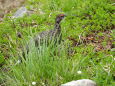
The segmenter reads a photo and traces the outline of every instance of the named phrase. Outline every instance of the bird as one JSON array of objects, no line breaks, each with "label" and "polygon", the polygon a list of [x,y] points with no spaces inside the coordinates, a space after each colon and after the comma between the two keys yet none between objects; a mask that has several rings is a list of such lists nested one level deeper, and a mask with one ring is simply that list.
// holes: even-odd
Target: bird
[{"label": "bird", "polygon": [[[60,24],[61,22],[64,18],[65,17],[67,16],[64,14],[58,14],[55,19],[55,21],[54,28],[50,30],[44,31],[40,33],[39,33],[32,38],[26,46],[26,53],[28,54],[31,48],[29,48],[32,44],[33,42],[35,44],[35,48],[36,47],[42,46],[40,45],[44,43],[44,41],[48,43],[48,44],[52,44],[50,43],[53,42],[55,46],[56,42],[58,44],[60,44],[62,40],[61,26]],[[25,57],[25,53],[23,51],[23,57]]]},{"label": "bird", "polygon": [[44,40],[48,43],[52,42],[53,41],[55,43],[61,43],[62,37],[61,31],[61,27],[60,23],[64,18],[66,15],[64,14],[59,14],[56,16],[54,28],[50,30],[46,31],[44,31],[38,34],[34,37],[35,44],[36,48],[37,46],[41,45],[42,41]]}]

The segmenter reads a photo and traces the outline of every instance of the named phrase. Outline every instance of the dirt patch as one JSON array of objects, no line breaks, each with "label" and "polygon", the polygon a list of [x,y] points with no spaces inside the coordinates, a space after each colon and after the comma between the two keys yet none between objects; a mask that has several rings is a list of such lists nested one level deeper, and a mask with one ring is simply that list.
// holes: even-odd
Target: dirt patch
[{"label": "dirt patch", "polygon": [[76,38],[68,37],[68,38],[71,42],[72,40],[72,46],[75,46],[73,47],[80,45],[80,44],[89,45],[89,44],[93,46],[94,46],[95,51],[108,50],[109,50],[115,47],[113,43],[114,41],[114,39],[111,35],[112,32],[110,31],[105,31],[101,32],[94,32],[90,34],[89,34],[85,37],[81,36],[80,39],[81,41],[80,42],[75,39]]},{"label": "dirt patch", "polygon": [[0,0],[0,21],[1,21],[5,14],[10,13],[12,9],[16,8],[20,6],[24,3],[25,0]]}]

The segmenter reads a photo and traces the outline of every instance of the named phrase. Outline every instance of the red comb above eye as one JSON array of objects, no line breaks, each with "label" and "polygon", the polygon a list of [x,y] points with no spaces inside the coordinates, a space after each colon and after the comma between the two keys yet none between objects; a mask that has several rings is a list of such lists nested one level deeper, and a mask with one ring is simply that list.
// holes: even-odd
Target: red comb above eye
[{"label": "red comb above eye", "polygon": [[64,14],[60,14],[59,16],[66,16]]}]

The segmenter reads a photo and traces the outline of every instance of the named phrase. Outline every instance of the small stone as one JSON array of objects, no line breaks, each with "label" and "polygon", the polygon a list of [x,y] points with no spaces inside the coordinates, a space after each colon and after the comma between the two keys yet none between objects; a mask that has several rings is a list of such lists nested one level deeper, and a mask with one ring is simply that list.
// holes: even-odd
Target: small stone
[{"label": "small stone", "polygon": [[18,10],[16,12],[13,16],[12,18],[17,18],[22,17],[28,12],[26,8],[27,7],[22,6],[24,7],[22,7]]},{"label": "small stone", "polygon": [[110,50],[114,52],[115,50],[115,48],[113,48]]},{"label": "small stone", "polygon": [[87,79],[80,79],[82,80],[72,81],[65,84],[60,85],[62,86],[97,86],[95,82],[91,80]]},{"label": "small stone", "polygon": [[112,3],[112,5],[115,5],[115,3]]}]

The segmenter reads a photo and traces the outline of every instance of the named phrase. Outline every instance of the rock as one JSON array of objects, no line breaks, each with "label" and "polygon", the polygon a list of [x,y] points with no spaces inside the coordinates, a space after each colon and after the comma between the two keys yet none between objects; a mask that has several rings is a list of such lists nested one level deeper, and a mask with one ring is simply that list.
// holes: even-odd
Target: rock
[{"label": "rock", "polygon": [[[22,5],[26,0],[0,0],[0,15],[3,14],[3,17],[2,18],[4,17],[5,14],[7,14],[7,13],[11,13],[11,10],[13,10],[14,8],[16,8]],[[1,17],[1,16],[0,17]]]},{"label": "rock", "polygon": [[114,52],[115,50],[115,48],[113,48],[110,50]]},{"label": "rock", "polygon": [[82,80],[72,81],[65,84],[60,85],[62,86],[97,86],[95,82],[91,80],[87,79],[80,79]]},{"label": "rock", "polygon": [[26,7],[22,6],[24,7],[22,7],[18,10],[16,12],[13,16],[13,18],[23,17],[26,13],[27,14],[28,11],[27,11]]}]

